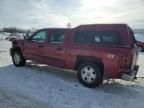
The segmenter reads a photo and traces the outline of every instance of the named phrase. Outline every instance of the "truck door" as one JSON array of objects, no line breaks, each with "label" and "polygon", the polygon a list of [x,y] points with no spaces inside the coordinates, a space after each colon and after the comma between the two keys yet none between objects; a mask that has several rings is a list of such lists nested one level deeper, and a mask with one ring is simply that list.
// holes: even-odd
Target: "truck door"
[{"label": "truck door", "polygon": [[65,65],[65,49],[64,45],[65,41],[63,40],[65,40],[65,36],[64,33],[65,35],[65,30],[59,29],[61,30],[54,30],[50,31],[50,35],[49,35],[47,43],[45,45],[45,59],[44,59],[46,64],[48,64],[54,66],[63,68]]},{"label": "truck door", "polygon": [[45,30],[41,30],[39,31],[38,31],[32,35],[30,39],[29,40],[25,40],[24,43],[24,54],[26,57],[26,58],[40,63],[44,63],[44,46],[46,38],[46,36],[47,32]]}]

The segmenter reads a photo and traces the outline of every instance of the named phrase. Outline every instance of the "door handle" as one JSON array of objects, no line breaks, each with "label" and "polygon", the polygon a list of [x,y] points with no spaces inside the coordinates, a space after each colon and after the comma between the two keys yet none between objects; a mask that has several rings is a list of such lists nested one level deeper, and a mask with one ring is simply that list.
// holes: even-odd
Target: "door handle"
[{"label": "door handle", "polygon": [[57,48],[56,49],[56,50],[61,51],[64,49],[59,47]]},{"label": "door handle", "polygon": [[40,45],[37,47],[42,48],[43,48],[43,45]]}]

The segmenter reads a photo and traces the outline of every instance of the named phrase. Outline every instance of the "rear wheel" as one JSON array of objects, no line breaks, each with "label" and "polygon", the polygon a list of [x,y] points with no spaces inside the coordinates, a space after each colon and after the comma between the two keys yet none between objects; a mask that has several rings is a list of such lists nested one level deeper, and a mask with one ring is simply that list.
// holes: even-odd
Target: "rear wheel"
[{"label": "rear wheel", "polygon": [[13,63],[16,67],[20,67],[25,65],[26,61],[22,55],[23,54],[19,51],[14,51],[12,55],[12,59]]},{"label": "rear wheel", "polygon": [[102,72],[96,64],[89,62],[85,63],[83,63],[83,64],[79,66],[77,76],[78,74],[78,78],[81,83],[85,86],[91,88],[93,88],[101,84],[103,79]]}]

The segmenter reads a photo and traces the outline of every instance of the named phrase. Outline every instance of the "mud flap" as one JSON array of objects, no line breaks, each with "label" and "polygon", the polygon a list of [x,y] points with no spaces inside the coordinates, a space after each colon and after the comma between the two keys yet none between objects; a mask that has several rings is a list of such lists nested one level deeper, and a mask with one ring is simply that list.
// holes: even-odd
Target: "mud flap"
[{"label": "mud flap", "polygon": [[128,73],[123,73],[122,75],[122,79],[127,81],[131,81],[135,79],[136,79],[136,77],[139,67],[137,64],[132,71]]}]

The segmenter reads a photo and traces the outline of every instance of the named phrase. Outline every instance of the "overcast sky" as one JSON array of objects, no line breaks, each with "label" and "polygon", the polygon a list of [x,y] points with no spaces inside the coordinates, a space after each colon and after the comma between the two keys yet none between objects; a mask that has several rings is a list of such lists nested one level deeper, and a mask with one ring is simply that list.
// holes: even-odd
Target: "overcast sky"
[{"label": "overcast sky", "polygon": [[33,28],[54,27],[66,27],[66,26],[69,21],[72,25],[72,27],[74,27],[81,24],[102,23],[125,23],[129,24],[132,28],[144,28],[144,0],[0,0],[0,27],[12,27],[29,28]]}]

